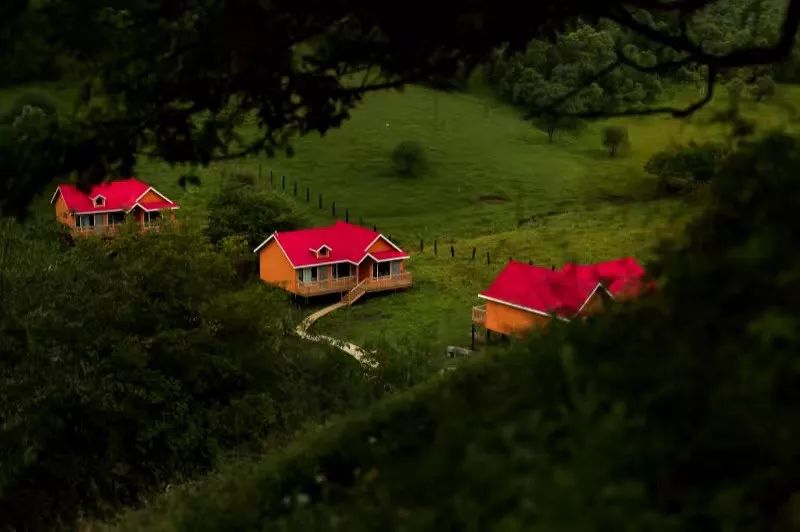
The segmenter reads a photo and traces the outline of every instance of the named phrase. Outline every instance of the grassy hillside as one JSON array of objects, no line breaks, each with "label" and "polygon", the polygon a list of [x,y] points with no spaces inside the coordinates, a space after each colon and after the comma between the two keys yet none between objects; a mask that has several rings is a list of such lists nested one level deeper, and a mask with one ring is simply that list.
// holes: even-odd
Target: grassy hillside
[{"label": "grassy hillside", "polygon": [[[335,200],[339,219],[348,208],[351,222],[373,224],[414,253],[411,267],[416,277],[414,289],[407,293],[372,297],[319,323],[321,329],[361,343],[410,340],[430,342],[437,346],[468,342],[469,310],[477,295],[510,257],[547,264],[605,259],[628,254],[646,261],[654,244],[680,230],[680,221],[691,211],[684,200],[657,200],[654,179],[642,170],[649,156],[673,143],[720,137],[724,130],[708,121],[714,111],[725,106],[724,90],[711,107],[685,121],[662,116],[618,119],[591,123],[577,136],[562,135],[549,145],[546,135],[519,119],[518,111],[479,95],[442,93],[411,86],[404,91],[370,94],[345,125],[322,138],[314,135],[297,140],[295,157],[255,158],[211,165],[207,168],[172,167],[159,161],[141,160],[135,173],[184,205],[180,215],[192,225],[204,225],[206,203],[234,172],[261,174],[261,185],[270,187],[269,172],[273,174],[273,188],[280,190],[282,174],[287,176],[286,194],[291,196],[298,182],[297,204],[313,224],[331,222],[331,202]],[[800,87],[782,87],[776,98],[758,108],[745,105],[745,113],[757,121],[761,129],[776,127],[791,130],[796,114],[792,103],[800,101]],[[416,140],[424,146],[431,164],[427,174],[408,179],[394,174],[390,161],[391,150],[402,140]],[[628,126],[632,144],[628,154],[611,159],[600,144],[600,130],[609,122]],[[194,171],[202,178],[203,186],[182,190],[177,183],[180,174]],[[0,93],[0,104],[7,104],[23,90]],[[68,109],[69,92],[50,88]],[[43,216],[52,216],[44,197],[38,207]],[[457,247],[456,261],[447,257],[450,243]],[[439,257],[431,256],[434,238],[439,242]],[[420,238],[426,241],[426,252],[418,255]],[[465,259],[477,247],[477,262]],[[486,265],[485,252],[490,251],[493,263]],[[310,187],[310,202],[305,201],[305,188]],[[318,208],[319,193],[323,194],[323,209]],[[694,96],[685,92],[676,102]]]},{"label": "grassy hillside", "polygon": [[[477,294],[486,287],[510,258],[546,265],[560,265],[567,261],[592,262],[620,256],[633,255],[644,261],[651,257],[654,245],[663,238],[678,235],[690,211],[683,200],[659,200],[628,205],[604,205],[594,210],[553,215],[516,230],[456,241],[456,258],[450,258],[449,246],[441,245],[436,256],[429,242],[423,253],[414,253],[409,265],[415,276],[414,290],[392,294],[368,296],[353,307],[341,309],[317,323],[317,330],[366,345],[388,342],[428,342],[438,349],[450,344],[470,345],[471,306],[478,304]],[[471,259],[473,246],[476,250],[476,260]],[[413,249],[418,252],[418,242]],[[490,263],[485,258],[488,251]]]}]

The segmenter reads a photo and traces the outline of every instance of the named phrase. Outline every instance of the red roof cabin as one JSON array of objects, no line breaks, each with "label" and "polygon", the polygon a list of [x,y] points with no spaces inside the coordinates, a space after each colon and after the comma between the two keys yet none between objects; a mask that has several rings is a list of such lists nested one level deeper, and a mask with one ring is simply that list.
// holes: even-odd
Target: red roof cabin
[{"label": "red roof cabin", "polygon": [[113,234],[127,218],[133,219],[145,230],[157,229],[159,221],[168,213],[170,219],[174,219],[174,211],[179,209],[179,205],[168,198],[151,186],[135,178],[130,178],[106,182],[93,186],[88,193],[81,192],[76,186],[69,184],[59,185],[50,201],[54,205],[57,220],[71,228],[74,234],[99,234],[104,235]]},{"label": "red roof cabin", "polygon": [[491,331],[506,335],[522,335],[532,329],[545,326],[553,319],[568,321],[593,314],[603,309],[607,301],[634,298],[645,289],[644,279],[645,271],[633,258],[626,258],[590,265],[568,264],[557,270],[510,261],[486,290],[480,293],[478,297],[486,302],[483,306],[474,307],[472,313],[473,323]]},{"label": "red roof cabin", "polygon": [[354,224],[338,221],[330,226],[273,233],[253,251],[258,254],[260,276],[262,280],[297,295],[308,297],[336,293],[343,294],[343,302],[351,304],[365,293],[411,287],[413,277],[405,268],[405,262],[410,256],[382,234]]}]

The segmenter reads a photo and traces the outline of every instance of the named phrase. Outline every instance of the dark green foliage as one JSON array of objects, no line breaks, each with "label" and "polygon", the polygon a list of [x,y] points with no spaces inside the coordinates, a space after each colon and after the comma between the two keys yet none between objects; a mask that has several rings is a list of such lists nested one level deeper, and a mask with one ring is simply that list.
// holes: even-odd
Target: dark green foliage
[{"label": "dark green foliage", "polygon": [[626,149],[629,145],[628,129],[624,126],[608,126],[603,128],[602,133],[602,143],[606,148],[612,157],[616,156],[621,150]]},{"label": "dark green foliage", "polygon": [[763,74],[756,79],[751,89],[751,93],[754,99],[759,102],[767,98],[774,96],[776,88],[776,84],[772,77]]},{"label": "dark green foliage", "polygon": [[548,142],[553,143],[555,135],[559,132],[576,132],[581,128],[582,122],[575,117],[548,113],[540,116],[533,117],[532,120],[533,125],[548,135]]},{"label": "dark green foliage", "polygon": [[689,191],[694,184],[709,181],[714,175],[720,162],[726,153],[726,147],[716,143],[709,142],[701,144],[691,143],[687,146],[676,147],[657,153],[650,158],[645,166],[645,170],[659,178],[661,188],[667,193],[677,193]]},{"label": "dark green foliage", "polygon": [[[549,133],[553,119],[547,117],[558,111],[566,114],[605,110],[610,111],[653,102],[663,89],[656,78],[626,68],[613,72],[590,84],[553,109],[549,107],[569,92],[581,88],[594,73],[613,62],[616,57],[616,49],[624,46],[631,57],[638,57],[648,52],[641,52],[619,28],[608,24],[595,27],[581,23],[571,30],[558,35],[554,43],[543,40],[532,40],[525,52],[508,58],[501,56],[496,58],[489,79],[497,86],[502,99],[528,110],[535,118],[543,108],[547,110],[534,124]],[[568,129],[578,123],[573,119],[562,129]],[[648,57],[641,57],[643,62],[648,62]]]},{"label": "dark green foliage", "polygon": [[254,529],[311,530],[468,530],[781,531],[796,530],[800,512],[800,457],[797,442],[800,438],[800,368],[797,364],[800,324],[796,306],[800,285],[800,253],[794,239],[800,230],[800,197],[795,193],[800,164],[800,143],[784,136],[773,136],[727,158],[713,184],[712,205],[691,225],[683,242],[665,246],[651,271],[662,278],[657,292],[639,302],[620,306],[597,318],[565,326],[555,323],[546,333],[506,354],[466,364],[447,379],[427,384],[303,442],[281,459],[237,466],[192,490],[179,490],[151,509],[124,519],[122,529],[187,530]]},{"label": "dark green foliage", "polygon": [[258,283],[244,286],[236,280],[230,259],[196,236],[163,229],[160,234],[141,235],[131,227],[111,242],[83,238],[73,248],[59,247],[51,231],[38,235],[5,222],[0,237],[0,409],[0,502],[1,528],[29,530],[50,529],[58,519],[68,526],[80,514],[93,515],[129,503],[174,481],[202,472],[229,452],[262,451],[264,445],[281,443],[297,429],[345,407],[364,406],[373,393],[358,364],[348,357],[311,344],[301,343],[288,334],[296,320],[285,294]]},{"label": "dark green foliage", "polygon": [[415,141],[403,141],[398,144],[392,152],[391,157],[394,169],[399,175],[407,177],[417,177],[423,174],[428,165],[427,157],[425,150],[421,144]]},{"label": "dark green foliage", "polygon": [[208,208],[208,222],[206,233],[213,244],[219,243],[227,237],[242,236],[251,250],[273,232],[295,229],[303,225],[303,218],[287,199],[269,190],[265,190],[254,185],[252,181],[237,179],[230,183],[217,195],[210,200]]}]

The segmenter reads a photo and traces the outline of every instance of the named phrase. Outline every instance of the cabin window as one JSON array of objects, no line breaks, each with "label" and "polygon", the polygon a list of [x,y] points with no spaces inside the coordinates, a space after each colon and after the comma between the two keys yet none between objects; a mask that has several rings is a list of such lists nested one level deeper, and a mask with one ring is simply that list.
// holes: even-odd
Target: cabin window
[{"label": "cabin window", "polygon": [[328,247],[323,247],[318,250],[317,255],[319,257],[327,257],[330,255],[330,251]]},{"label": "cabin window", "polygon": [[94,217],[91,215],[78,215],[76,218],[76,227],[82,228],[89,227],[94,227]]},{"label": "cabin window", "polygon": [[355,268],[352,264],[346,263],[341,263],[335,265],[333,269],[333,276],[336,278],[343,278],[350,277],[355,275]]},{"label": "cabin window", "polygon": [[313,282],[317,280],[317,267],[311,267],[309,268],[305,268],[298,270],[298,281],[304,283],[308,283]]},{"label": "cabin window", "polygon": [[390,263],[390,272],[392,276],[395,276],[400,274],[401,273],[400,268],[400,261],[393,261],[391,262]]},{"label": "cabin window", "polygon": [[99,196],[95,198],[94,202],[95,206],[104,206],[105,204],[105,198],[101,196]]},{"label": "cabin window", "polygon": [[110,225],[123,224],[125,219],[125,214],[122,212],[112,212],[108,214],[108,224]]},{"label": "cabin window", "polygon": [[151,223],[157,222],[160,218],[160,212],[156,211],[154,212],[145,212],[145,221]]},{"label": "cabin window", "polygon": [[384,277],[390,275],[390,263],[386,262],[379,263],[373,263],[373,277]]},{"label": "cabin window", "polygon": [[317,268],[318,272],[318,279],[321,281],[327,280],[329,272],[328,266],[322,266]]},{"label": "cabin window", "polygon": [[100,214],[95,214],[94,217],[94,225],[97,226],[102,226],[106,224],[106,215],[107,214],[104,213]]}]

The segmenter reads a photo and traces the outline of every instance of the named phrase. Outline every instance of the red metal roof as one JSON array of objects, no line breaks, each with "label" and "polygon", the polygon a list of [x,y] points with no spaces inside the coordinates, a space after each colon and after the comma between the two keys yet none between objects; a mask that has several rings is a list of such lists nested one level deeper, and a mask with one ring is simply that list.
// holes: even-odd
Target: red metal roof
[{"label": "red metal roof", "polygon": [[616,297],[632,297],[638,295],[650,285],[645,285],[644,279],[646,271],[632,256],[589,265],[567,264],[560,270],[566,274],[575,275],[601,283]]},{"label": "red metal roof", "polygon": [[[164,199],[160,201],[152,201],[140,205],[148,210],[175,209],[179,206],[145,183],[135,178],[130,178],[101,183],[93,186],[87,195],[72,184],[60,184],[52,198],[53,202],[60,192],[69,210],[81,213],[103,212],[110,211],[129,211],[148,190],[152,190]],[[102,205],[96,205],[94,201],[99,195],[106,199]]]},{"label": "red metal roof", "polygon": [[[395,249],[370,254],[379,261],[394,259],[407,258],[409,256],[379,233],[360,226],[340,221],[330,226],[282,232],[276,232],[259,245],[254,251],[258,251],[274,237],[295,268],[338,262],[349,262],[358,265],[367,255],[367,249],[380,238],[384,240]],[[327,246],[330,250],[327,255],[317,257],[316,251],[323,246]]]},{"label": "red metal roof", "polygon": [[568,318],[574,317],[598,287],[598,281],[584,276],[566,275],[562,272],[525,264],[511,260],[487,289],[479,294],[484,298],[519,307],[534,312]]}]

